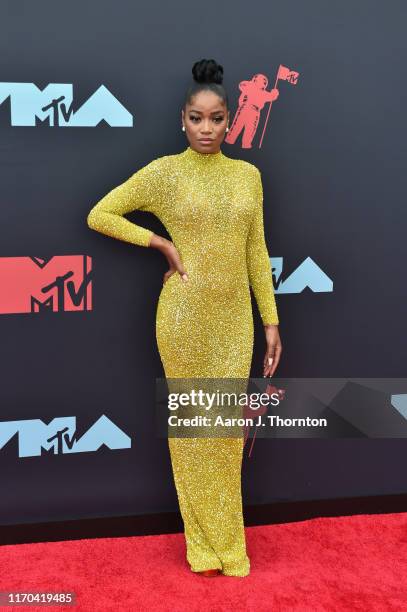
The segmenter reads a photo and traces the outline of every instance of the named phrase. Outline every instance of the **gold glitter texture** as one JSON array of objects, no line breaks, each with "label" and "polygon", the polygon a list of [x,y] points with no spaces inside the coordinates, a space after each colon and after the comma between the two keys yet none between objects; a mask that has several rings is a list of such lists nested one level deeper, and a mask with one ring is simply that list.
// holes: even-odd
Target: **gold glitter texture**
[{"label": "gold glitter texture", "polygon": [[[275,300],[269,256],[265,241],[263,219],[263,192],[260,172],[252,163],[226,157],[222,151],[215,153],[200,153],[189,147],[181,153],[161,157],[152,161],[106,195],[93,207],[87,218],[89,227],[112,237],[147,247],[154,232],[126,220],[123,215],[137,209],[152,212],[165,226],[180,255],[189,278],[185,283],[178,273],[172,274],[162,288],[157,305],[156,320],[156,339],[166,378],[245,378],[249,377],[253,346],[253,319],[249,286],[251,286],[264,324],[279,323]],[[168,442],[177,494],[184,525],[188,561],[193,572],[218,567],[225,575],[246,576],[250,570],[250,562],[246,552],[241,491],[242,438],[170,438]]]}]

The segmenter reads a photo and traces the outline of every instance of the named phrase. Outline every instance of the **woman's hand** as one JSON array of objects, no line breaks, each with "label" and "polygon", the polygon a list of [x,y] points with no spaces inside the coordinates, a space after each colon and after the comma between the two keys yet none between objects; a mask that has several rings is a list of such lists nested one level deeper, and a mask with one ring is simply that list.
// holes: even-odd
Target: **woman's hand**
[{"label": "woman's hand", "polygon": [[188,276],[184,267],[177,249],[173,243],[165,238],[158,236],[154,234],[151,239],[149,246],[159,249],[166,257],[169,265],[169,270],[164,274],[163,281],[163,285],[174,272],[178,272],[184,282],[188,281]]},{"label": "woman's hand", "polygon": [[263,365],[263,377],[272,377],[278,365],[282,351],[282,346],[277,325],[264,325],[267,347]]}]

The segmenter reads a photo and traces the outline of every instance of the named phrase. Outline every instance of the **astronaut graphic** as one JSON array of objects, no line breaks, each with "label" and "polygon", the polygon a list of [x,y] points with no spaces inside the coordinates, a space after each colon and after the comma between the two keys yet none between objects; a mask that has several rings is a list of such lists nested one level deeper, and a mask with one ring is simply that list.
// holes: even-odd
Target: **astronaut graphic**
[{"label": "astronaut graphic", "polygon": [[253,76],[250,81],[240,81],[239,88],[241,92],[236,113],[231,126],[224,141],[233,145],[242,130],[244,130],[242,137],[242,148],[251,148],[253,139],[256,132],[260,117],[260,112],[266,102],[272,102],[278,98],[279,94],[278,89],[274,88],[269,91],[266,90],[268,83],[267,77],[260,73]]},{"label": "astronaut graphic", "polygon": [[260,73],[255,74],[250,81],[246,80],[239,82],[239,88],[241,92],[238,103],[238,107],[231,126],[224,141],[229,144],[234,144],[241,131],[243,131],[242,138],[242,148],[251,148],[256,131],[259,124],[260,112],[266,103],[270,102],[266,121],[261,140],[263,139],[264,131],[269,115],[271,106],[273,101],[277,100],[279,92],[276,86],[279,80],[284,80],[296,85],[299,74],[280,64],[277,74],[275,85],[271,90],[267,91],[268,79],[264,74]]}]

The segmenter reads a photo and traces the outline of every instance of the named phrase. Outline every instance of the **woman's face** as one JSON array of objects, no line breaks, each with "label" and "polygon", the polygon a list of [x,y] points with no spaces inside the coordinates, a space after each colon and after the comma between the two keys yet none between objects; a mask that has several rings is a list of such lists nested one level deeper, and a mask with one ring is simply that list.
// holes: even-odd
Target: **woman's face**
[{"label": "woman's face", "polygon": [[225,131],[228,124],[229,114],[222,99],[212,91],[205,90],[196,94],[192,99],[190,104],[186,104],[185,113],[182,109],[182,123],[185,127],[185,132],[191,148],[199,152],[206,153],[213,153],[218,152],[225,135]]}]

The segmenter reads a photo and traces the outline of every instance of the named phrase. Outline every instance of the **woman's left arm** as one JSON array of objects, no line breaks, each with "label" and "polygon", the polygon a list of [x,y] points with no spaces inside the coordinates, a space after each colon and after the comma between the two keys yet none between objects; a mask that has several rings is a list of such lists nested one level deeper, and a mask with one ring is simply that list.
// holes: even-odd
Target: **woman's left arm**
[{"label": "woman's left arm", "polygon": [[278,328],[279,321],[274,292],[271,265],[265,239],[263,213],[263,189],[260,171],[254,165],[255,175],[254,181],[255,199],[255,207],[247,239],[246,254],[247,266],[249,281],[253,291],[265,331],[267,346],[263,364],[263,376],[273,376],[279,362],[282,349]]}]

